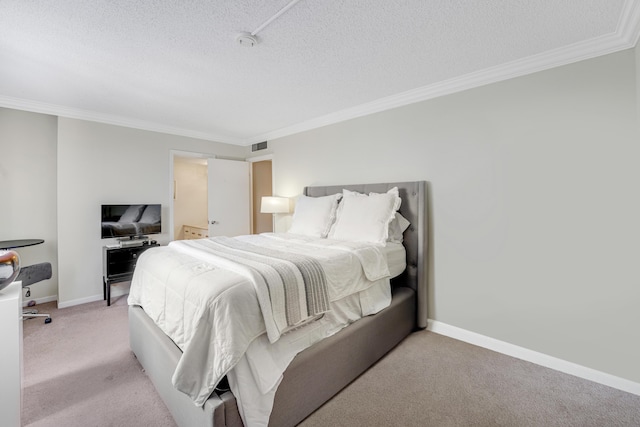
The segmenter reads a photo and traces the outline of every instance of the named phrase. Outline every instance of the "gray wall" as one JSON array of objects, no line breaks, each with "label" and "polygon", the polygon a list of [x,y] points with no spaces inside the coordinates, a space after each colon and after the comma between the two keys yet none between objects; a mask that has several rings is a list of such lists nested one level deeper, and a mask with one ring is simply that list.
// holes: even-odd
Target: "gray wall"
[{"label": "gray wall", "polygon": [[46,240],[44,244],[18,249],[22,265],[28,265],[40,262],[51,262],[53,269],[52,279],[38,283],[31,288],[31,296],[24,301],[34,299],[40,302],[55,301],[57,292],[57,231],[56,148],[57,118],[49,115],[29,113],[0,107],[0,240],[9,240],[29,238],[38,238]]},{"label": "gray wall", "polygon": [[636,51],[629,50],[582,62],[270,141],[274,162],[275,195],[292,196],[300,194],[304,185],[417,180],[428,180],[431,200],[433,256],[429,314],[432,319],[640,383],[640,340],[638,336],[640,289],[638,263],[640,256],[640,169]]}]

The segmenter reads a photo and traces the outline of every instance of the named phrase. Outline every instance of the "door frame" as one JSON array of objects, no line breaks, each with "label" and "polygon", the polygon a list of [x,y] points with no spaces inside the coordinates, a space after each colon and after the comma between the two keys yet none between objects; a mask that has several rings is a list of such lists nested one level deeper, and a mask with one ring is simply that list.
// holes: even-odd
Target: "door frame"
[{"label": "door frame", "polygon": [[169,160],[170,162],[168,188],[169,192],[169,199],[171,202],[169,208],[169,238],[171,242],[175,239],[174,232],[174,204],[176,189],[174,175],[174,163],[176,157],[186,157],[207,159],[212,158],[217,158],[216,154],[185,151],[181,150],[169,149]]},{"label": "door frame", "polygon": [[[273,174],[274,164],[274,158],[273,154],[265,154],[265,155],[248,158],[244,160],[250,163],[271,160],[272,176],[272,190],[274,187],[274,182],[275,182]],[[250,164],[250,180],[251,184],[250,189],[250,208],[252,215],[254,210],[253,199],[254,192],[253,183],[253,168]],[[254,225],[252,220],[250,223],[250,231],[253,235],[254,231]]]}]

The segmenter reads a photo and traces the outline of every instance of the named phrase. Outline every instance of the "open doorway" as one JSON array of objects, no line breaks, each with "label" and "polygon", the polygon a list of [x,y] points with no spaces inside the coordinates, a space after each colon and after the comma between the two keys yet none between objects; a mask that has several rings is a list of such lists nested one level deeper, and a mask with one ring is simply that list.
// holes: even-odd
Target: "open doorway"
[{"label": "open doorway", "polygon": [[207,158],[175,155],[173,159],[173,219],[172,223],[174,240],[178,240],[208,237],[208,188],[207,179],[208,173]]},{"label": "open doorway", "polygon": [[[209,237],[210,233],[210,221],[219,219],[211,217],[209,202],[211,195],[208,182],[210,154],[175,151],[171,151],[171,182],[172,202],[170,213],[171,240],[178,240]],[[250,230],[243,234],[268,232],[273,231],[273,221],[272,214],[260,214],[260,204],[262,196],[272,196],[272,156],[264,156],[260,158],[248,159],[250,178],[249,182],[250,190],[248,194],[250,208]]]}]

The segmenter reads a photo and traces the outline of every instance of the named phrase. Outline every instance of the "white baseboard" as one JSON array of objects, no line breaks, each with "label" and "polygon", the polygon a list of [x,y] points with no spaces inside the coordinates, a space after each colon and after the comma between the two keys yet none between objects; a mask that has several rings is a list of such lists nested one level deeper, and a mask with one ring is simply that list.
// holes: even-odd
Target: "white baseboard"
[{"label": "white baseboard", "polygon": [[29,302],[34,300],[36,304],[41,304],[54,301],[57,301],[57,296],[53,295],[55,296],[49,296],[38,298],[29,298],[31,297],[24,298],[23,296],[23,307],[27,307]]},{"label": "white baseboard", "polygon": [[66,308],[71,307],[77,305],[88,303],[100,300],[104,300],[102,294],[98,294],[100,295],[96,295],[88,297],[72,300],[58,303],[58,308]]},{"label": "white baseboard", "polygon": [[640,396],[640,384],[632,381],[583,366],[499,340],[437,321],[429,319],[427,330],[488,349],[542,366],[608,386]]},{"label": "white baseboard", "polygon": [[[103,294],[98,294],[93,296],[72,300],[58,303],[58,308],[66,308],[82,304],[103,300],[104,302]],[[111,294],[111,298],[117,297],[128,294],[129,288],[127,285],[126,289],[112,287]]]}]

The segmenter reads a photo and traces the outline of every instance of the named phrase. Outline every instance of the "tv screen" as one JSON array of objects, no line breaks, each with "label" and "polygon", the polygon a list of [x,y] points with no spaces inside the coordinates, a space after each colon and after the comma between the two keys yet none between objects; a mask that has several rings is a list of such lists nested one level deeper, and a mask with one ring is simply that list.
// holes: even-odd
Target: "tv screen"
[{"label": "tv screen", "polygon": [[110,205],[102,205],[101,212],[101,238],[130,238],[152,234],[157,234],[161,233],[161,204]]}]

